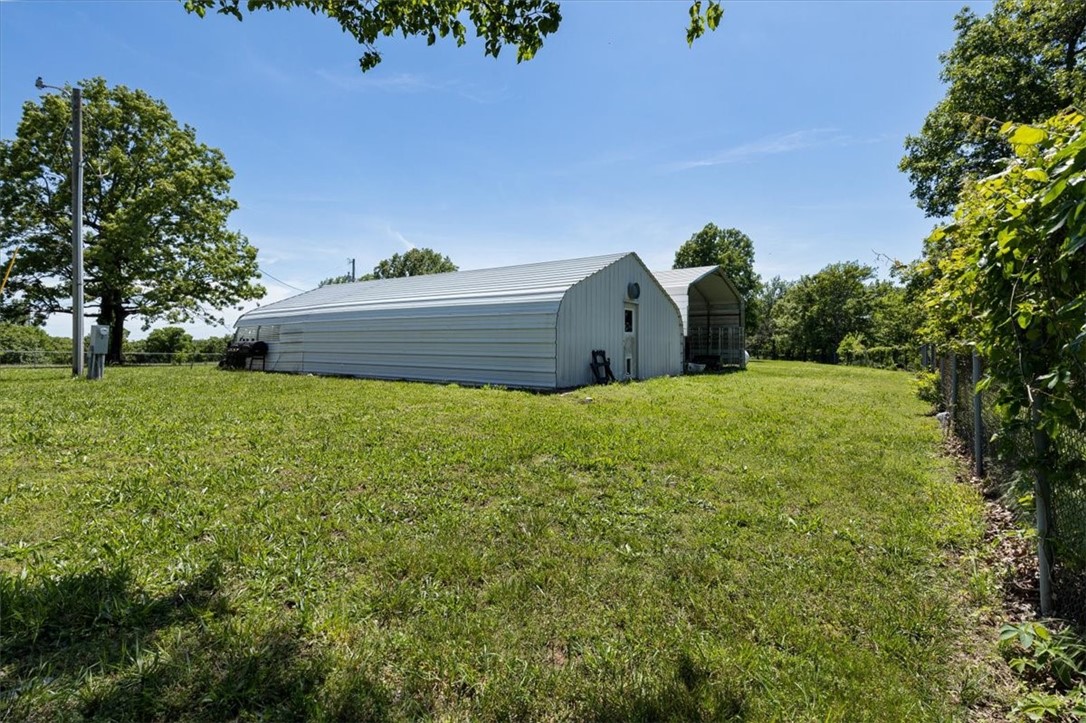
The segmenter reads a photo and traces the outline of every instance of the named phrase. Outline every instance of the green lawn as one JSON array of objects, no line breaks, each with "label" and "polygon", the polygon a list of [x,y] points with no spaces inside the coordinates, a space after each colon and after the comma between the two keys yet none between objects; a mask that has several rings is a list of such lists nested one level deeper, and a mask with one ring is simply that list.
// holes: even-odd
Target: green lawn
[{"label": "green lawn", "polygon": [[901,372],[755,361],[747,372],[656,380],[552,395],[434,385],[224,372],[208,368],[108,369],[101,383],[67,379],[67,370],[0,370],[0,719],[472,719],[620,720],[697,719],[943,720],[962,716],[979,695],[977,670],[960,653],[975,637],[967,557],[982,544],[981,504],[973,489],[954,483],[952,467],[939,453],[939,430]]}]

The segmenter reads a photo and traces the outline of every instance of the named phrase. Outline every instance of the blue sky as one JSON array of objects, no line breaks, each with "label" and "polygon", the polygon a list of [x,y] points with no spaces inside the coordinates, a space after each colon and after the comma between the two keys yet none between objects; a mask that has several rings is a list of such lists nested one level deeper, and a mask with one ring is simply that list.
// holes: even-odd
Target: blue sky
[{"label": "blue sky", "polygon": [[[797,278],[837,261],[852,260],[878,265],[877,253],[906,260],[916,257],[932,224],[915,206],[906,177],[896,169],[904,141],[943,94],[937,56],[951,46],[957,2],[726,2],[721,29],[686,47],[686,1],[564,0],[562,26],[532,61],[518,65],[509,49],[497,60],[483,56],[481,45],[388,38],[379,43],[385,62],[363,75],[356,64],[362,50],[331,21],[302,12],[257,13],[241,22],[215,14],[202,20],[184,12],[179,2],[15,1],[0,1],[0,137],[13,138],[24,101],[38,98],[34,78],[58,85],[98,75],[163,99],[180,122],[194,126],[200,141],[223,150],[236,175],[232,190],[241,207],[229,222],[259,248],[260,267],[289,286],[265,277],[270,302],[347,271],[347,258],[355,257],[360,274],[392,254],[414,246],[435,248],[465,269],[633,250],[653,268],[668,268],[679,245],[707,222],[743,230],[755,241],[756,269],[765,277]],[[60,336],[70,332],[69,318],[56,318],[46,328]],[[225,331],[194,323],[188,327],[197,337]],[[991,4],[973,3],[984,14]]]}]

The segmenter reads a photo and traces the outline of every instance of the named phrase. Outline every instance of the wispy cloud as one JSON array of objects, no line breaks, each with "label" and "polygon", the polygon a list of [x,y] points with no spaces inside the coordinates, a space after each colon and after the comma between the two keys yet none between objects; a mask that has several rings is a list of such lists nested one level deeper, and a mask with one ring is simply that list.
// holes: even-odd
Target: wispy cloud
[{"label": "wispy cloud", "polygon": [[819,147],[833,146],[840,147],[878,142],[879,138],[862,139],[850,136],[834,128],[815,128],[767,137],[721,150],[707,157],[678,163],[672,166],[672,170],[681,171],[696,168],[745,162],[758,157],[788,153]]},{"label": "wispy cloud", "polygon": [[410,241],[401,233],[392,228],[390,224],[387,228],[388,235],[403,245],[406,250],[411,250],[416,248],[416,245]]},{"label": "wispy cloud", "polygon": [[319,69],[314,72],[318,78],[340,92],[367,92],[374,91],[399,94],[440,93],[455,95],[480,104],[488,104],[498,101],[505,92],[506,88],[482,88],[456,80],[436,81],[423,74],[404,72],[383,75],[357,72],[350,75]]}]

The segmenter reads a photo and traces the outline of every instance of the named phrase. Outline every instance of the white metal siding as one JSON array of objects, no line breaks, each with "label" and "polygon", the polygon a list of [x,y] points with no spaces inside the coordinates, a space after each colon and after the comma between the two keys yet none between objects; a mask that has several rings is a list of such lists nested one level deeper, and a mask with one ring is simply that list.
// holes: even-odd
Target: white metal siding
[{"label": "white metal siding", "polygon": [[[372,313],[354,312],[320,320],[282,326],[280,343],[270,350],[268,370],[397,379],[503,385],[547,389],[555,387],[555,318],[557,303],[550,302],[543,304],[460,307],[456,315],[431,313],[416,317],[406,309],[397,314],[387,310]],[[293,328],[304,328],[304,341],[288,354],[284,343],[293,338]]]},{"label": "white metal siding", "polygon": [[302,372],[302,365],[304,353],[304,326],[299,323],[281,325],[278,342],[269,344],[268,357],[266,361],[266,369],[284,372]]},{"label": "white metal siding", "polygon": [[639,283],[637,358],[639,378],[679,373],[681,366],[681,322],[678,311],[661,286],[635,255],[628,253],[512,267],[327,286],[249,312],[236,322],[238,327],[279,325],[279,340],[269,341],[268,370],[381,378],[498,385],[546,389],[579,386],[593,381],[589,367],[591,349],[604,348],[612,357],[615,374],[621,376],[624,303],[629,282]]},{"label": "white metal siding", "polygon": [[585,385],[594,381],[590,366],[592,349],[606,350],[616,377],[622,378],[623,361],[624,313],[628,284],[633,281],[640,285],[641,295],[634,303],[638,304],[637,355],[638,375],[641,379],[681,372],[681,318],[675,305],[653,276],[634,254],[628,254],[572,287],[563,298],[557,319],[558,387],[563,388]]}]

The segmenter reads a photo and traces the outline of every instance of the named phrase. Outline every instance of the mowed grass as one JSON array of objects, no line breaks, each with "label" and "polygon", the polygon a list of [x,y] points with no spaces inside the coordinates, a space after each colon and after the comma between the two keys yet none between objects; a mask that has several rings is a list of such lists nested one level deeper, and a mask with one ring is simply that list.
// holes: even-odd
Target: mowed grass
[{"label": "mowed grass", "polygon": [[210,368],[109,369],[101,382],[68,379],[66,370],[0,370],[0,719],[226,720],[450,720],[939,720],[962,716],[974,682],[957,652],[969,637],[968,574],[957,560],[981,543],[980,502],[939,455],[939,431],[900,372],[756,361],[747,372],[666,379],[547,395],[493,389],[218,371]]}]

